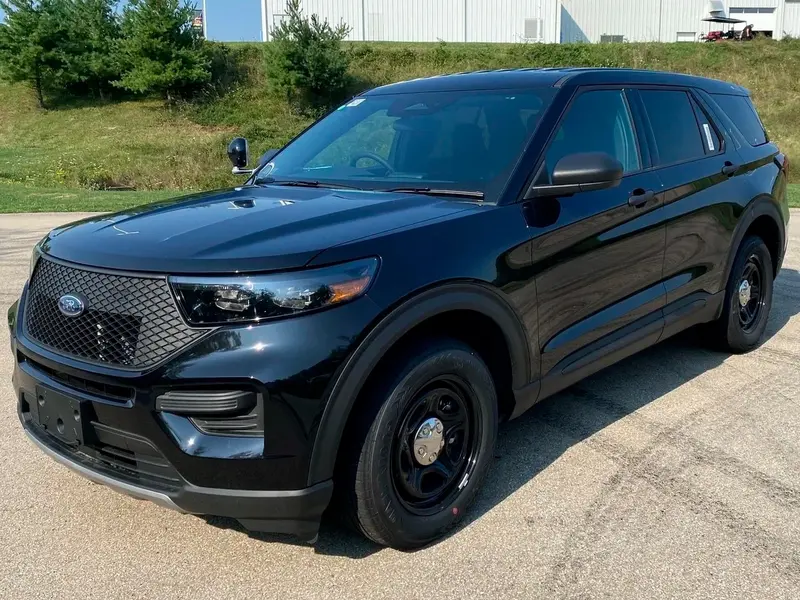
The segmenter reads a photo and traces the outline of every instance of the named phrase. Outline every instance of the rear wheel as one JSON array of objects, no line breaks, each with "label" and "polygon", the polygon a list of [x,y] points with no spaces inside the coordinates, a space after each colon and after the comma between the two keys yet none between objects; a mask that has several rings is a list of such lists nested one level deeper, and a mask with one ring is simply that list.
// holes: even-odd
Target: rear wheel
[{"label": "rear wheel", "polygon": [[377,543],[401,549],[420,547],[440,537],[458,522],[476,495],[492,459],[498,422],[496,393],[488,368],[472,349],[457,340],[439,340],[410,347],[393,357],[394,367],[380,374],[381,383],[367,391],[368,403],[345,433],[349,446],[346,468],[339,481],[351,522],[364,534]]},{"label": "rear wheel", "polygon": [[727,286],[723,312],[719,320],[714,324],[715,334],[715,342],[725,350],[737,353],[749,352],[758,345],[765,331],[772,303],[773,283],[773,268],[771,256],[763,240],[757,236],[750,236],[744,240],[737,254]]}]

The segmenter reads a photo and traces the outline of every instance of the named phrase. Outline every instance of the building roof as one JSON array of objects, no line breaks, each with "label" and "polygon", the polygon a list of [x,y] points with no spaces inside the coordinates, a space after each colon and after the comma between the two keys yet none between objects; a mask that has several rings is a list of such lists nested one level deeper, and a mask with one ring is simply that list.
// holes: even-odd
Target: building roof
[{"label": "building roof", "polygon": [[614,84],[631,85],[678,85],[699,88],[711,93],[722,93],[738,95],[745,95],[749,92],[740,86],[727,82],[701,77],[683,74],[644,70],[607,68],[551,68],[533,69],[527,68],[469,72],[435,76],[390,84],[368,91],[366,95],[379,95],[393,93],[420,93],[438,91],[459,91],[505,89],[517,89],[533,87],[561,87],[565,86]]}]

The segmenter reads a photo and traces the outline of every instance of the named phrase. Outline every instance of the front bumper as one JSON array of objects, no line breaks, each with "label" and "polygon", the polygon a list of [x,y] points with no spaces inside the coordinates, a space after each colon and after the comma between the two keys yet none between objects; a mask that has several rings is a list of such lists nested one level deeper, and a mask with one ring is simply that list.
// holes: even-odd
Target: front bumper
[{"label": "front bumper", "polygon": [[147,488],[127,481],[117,473],[97,462],[93,462],[79,452],[59,448],[49,435],[23,422],[26,435],[40,450],[59,463],[90,480],[132,497],[153,502],[163,507],[185,513],[218,515],[237,519],[247,530],[296,535],[302,539],[314,539],[317,534],[321,517],[330,500],[333,488],[332,481],[326,481],[306,489],[285,491],[237,490],[198,487],[187,483],[170,492]]},{"label": "front bumper", "polygon": [[[221,330],[186,349],[150,372],[123,372],[57,355],[26,337],[23,328],[25,293],[21,300],[11,308],[8,315],[15,366],[12,379],[17,400],[18,415],[28,437],[42,451],[79,474],[121,492],[182,512],[235,518],[248,530],[292,534],[306,540],[315,537],[320,519],[330,500],[333,486],[330,478],[311,480],[308,468],[315,450],[314,443],[329,392],[343,364],[377,312],[373,302],[365,297],[338,309],[264,325]],[[256,391],[263,416],[263,435],[243,437],[206,434],[188,417],[156,410],[156,398],[165,391],[193,389],[222,385]],[[43,429],[37,404],[43,389],[80,404],[86,415],[86,437],[70,444]],[[130,398],[109,398],[101,390],[130,389]]]}]

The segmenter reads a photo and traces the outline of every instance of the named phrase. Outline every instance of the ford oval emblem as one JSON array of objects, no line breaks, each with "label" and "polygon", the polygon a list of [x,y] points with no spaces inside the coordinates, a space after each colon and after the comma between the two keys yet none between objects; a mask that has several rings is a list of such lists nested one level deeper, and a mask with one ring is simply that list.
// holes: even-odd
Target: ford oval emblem
[{"label": "ford oval emblem", "polygon": [[76,317],[82,314],[85,309],[85,302],[78,296],[72,294],[68,294],[61,297],[58,301],[58,307],[61,313],[68,317]]}]

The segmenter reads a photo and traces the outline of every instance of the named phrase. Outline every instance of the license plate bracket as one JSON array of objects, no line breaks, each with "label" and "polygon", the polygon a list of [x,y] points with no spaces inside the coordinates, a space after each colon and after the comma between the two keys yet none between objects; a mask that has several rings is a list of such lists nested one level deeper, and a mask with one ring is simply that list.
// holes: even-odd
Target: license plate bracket
[{"label": "license plate bracket", "polygon": [[31,408],[31,414],[34,422],[48,434],[71,446],[79,446],[84,445],[86,436],[85,409],[85,403],[54,390],[43,386],[36,386],[36,399]]}]

